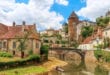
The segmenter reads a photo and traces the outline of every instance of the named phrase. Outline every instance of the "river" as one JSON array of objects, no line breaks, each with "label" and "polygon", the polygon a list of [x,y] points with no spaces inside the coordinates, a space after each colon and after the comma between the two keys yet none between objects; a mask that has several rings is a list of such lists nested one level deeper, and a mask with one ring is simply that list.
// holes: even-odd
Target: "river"
[{"label": "river", "polygon": [[[52,70],[50,73],[50,75],[110,75],[110,71],[107,70],[100,66],[96,64],[88,63],[75,60],[66,60],[68,59],[64,60],[64,61],[68,62],[68,65],[67,65],[61,68],[65,71],[63,72],[61,72],[56,70]],[[61,60],[62,60],[62,59],[61,58]]]}]

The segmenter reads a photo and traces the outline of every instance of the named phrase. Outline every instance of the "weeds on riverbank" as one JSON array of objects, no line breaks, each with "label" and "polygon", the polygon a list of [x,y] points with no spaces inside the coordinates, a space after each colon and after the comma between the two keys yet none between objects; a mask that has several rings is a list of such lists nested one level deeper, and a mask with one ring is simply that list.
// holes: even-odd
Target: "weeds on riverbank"
[{"label": "weeds on riverbank", "polygon": [[94,54],[98,61],[100,61],[100,59],[105,62],[110,62],[110,52],[102,50],[96,50],[95,49]]}]

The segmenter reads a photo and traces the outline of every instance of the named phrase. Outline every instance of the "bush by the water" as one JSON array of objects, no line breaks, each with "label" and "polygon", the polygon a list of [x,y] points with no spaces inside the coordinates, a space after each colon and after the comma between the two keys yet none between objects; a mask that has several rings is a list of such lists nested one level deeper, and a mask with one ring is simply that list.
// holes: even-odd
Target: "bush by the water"
[{"label": "bush by the water", "polygon": [[98,60],[101,59],[106,62],[110,62],[110,52],[102,50],[95,50],[94,52],[95,56]]},{"label": "bush by the water", "polygon": [[10,57],[8,58],[13,57],[13,55],[9,53],[5,52],[0,52],[0,57]]},{"label": "bush by the water", "polygon": [[14,61],[4,62],[0,62],[0,70],[9,68],[16,67],[20,66],[27,65],[35,63],[38,63],[40,60],[40,56],[38,55],[32,55],[28,57],[23,59]]},{"label": "bush by the water", "polygon": [[45,58],[47,61],[48,57],[48,52],[49,46],[45,45],[42,45],[40,49],[40,53],[41,55],[45,55]]}]

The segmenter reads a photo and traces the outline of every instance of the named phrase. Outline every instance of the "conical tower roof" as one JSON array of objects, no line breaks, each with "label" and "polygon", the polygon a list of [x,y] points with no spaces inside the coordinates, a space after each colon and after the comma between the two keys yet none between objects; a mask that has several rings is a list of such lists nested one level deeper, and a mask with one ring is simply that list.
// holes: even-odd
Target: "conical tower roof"
[{"label": "conical tower roof", "polygon": [[78,17],[74,11],[73,11],[69,17],[70,18],[78,18]]}]

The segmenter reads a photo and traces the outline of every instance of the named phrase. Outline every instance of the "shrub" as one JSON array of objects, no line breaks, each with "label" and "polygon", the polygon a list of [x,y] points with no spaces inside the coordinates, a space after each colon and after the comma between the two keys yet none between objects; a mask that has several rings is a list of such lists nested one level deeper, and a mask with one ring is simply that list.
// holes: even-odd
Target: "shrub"
[{"label": "shrub", "polygon": [[29,55],[31,55],[33,54],[33,50],[31,50],[33,49],[29,50],[28,54],[29,52]]},{"label": "shrub", "polygon": [[10,57],[8,58],[13,57],[13,55],[9,53],[5,52],[0,52],[0,57]]},{"label": "shrub", "polygon": [[40,56],[34,54],[34,55],[29,56],[28,60],[30,61],[34,61],[39,62],[40,60]]},{"label": "shrub", "polygon": [[14,67],[22,66],[25,65],[23,66],[30,64],[36,63],[40,61],[40,56],[36,55],[32,55],[24,59],[14,61],[4,62],[0,62],[0,70],[5,69],[11,68]]},{"label": "shrub", "polygon": [[102,50],[96,50],[95,49],[94,54],[97,59],[99,59],[99,56],[102,56],[103,54]]},{"label": "shrub", "polygon": [[95,50],[94,53],[96,58],[99,60],[100,57],[103,61],[107,62],[110,62],[110,52],[101,50]]},{"label": "shrub", "polygon": [[41,55],[45,55],[46,61],[48,58],[48,52],[49,46],[45,45],[42,45],[40,49],[40,53]]}]

